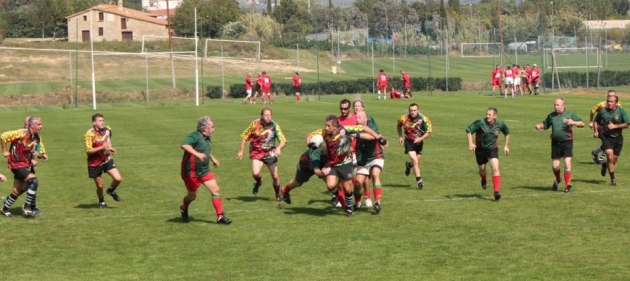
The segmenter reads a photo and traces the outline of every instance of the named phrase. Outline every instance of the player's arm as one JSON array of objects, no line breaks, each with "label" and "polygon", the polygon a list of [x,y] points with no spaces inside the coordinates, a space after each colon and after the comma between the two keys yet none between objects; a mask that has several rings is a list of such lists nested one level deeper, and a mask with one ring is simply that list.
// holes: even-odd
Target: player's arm
[{"label": "player's arm", "polygon": [[84,135],[85,146],[85,150],[88,155],[94,154],[107,149],[104,145],[96,147],[93,147],[93,140],[94,134],[91,132],[89,132]]},{"label": "player's arm", "polygon": [[215,158],[211,152],[209,155],[214,167],[219,167],[220,163],[219,163],[218,159]]},{"label": "player's arm", "polygon": [[181,147],[182,149],[187,152],[202,160],[205,160],[206,156],[204,153],[201,153],[195,150],[190,144],[185,143],[181,145]]},{"label": "player's arm", "polygon": [[400,118],[397,123],[397,133],[399,137],[399,144],[402,145],[404,141],[404,137],[402,129],[403,125],[403,120],[404,116]]},{"label": "player's arm", "polygon": [[425,133],[414,141],[414,143],[419,143],[426,139],[430,137],[432,133],[432,124],[429,118],[425,116],[423,117],[424,123],[423,121],[423,126],[425,126]]},{"label": "player's arm", "polygon": [[611,129],[625,129],[629,127],[629,125],[630,121],[627,113],[625,110],[621,109],[620,111],[621,115],[621,119],[623,123],[618,124],[614,124],[612,121],[608,124],[608,128]]},{"label": "player's arm", "polygon": [[280,144],[276,147],[275,152],[275,153],[278,158],[281,154],[281,150],[286,146],[287,142],[286,138],[281,129],[279,125],[276,125],[276,137],[280,142]]},{"label": "player's arm", "polygon": [[471,151],[475,151],[476,149],[476,145],[474,141],[473,140],[472,135],[478,128],[477,121],[475,121],[468,126],[465,131],[466,131],[468,140],[469,150]]},{"label": "player's arm", "polygon": [[550,116],[548,116],[544,121],[536,125],[535,128],[536,130],[545,129],[545,130],[549,128],[549,127],[552,123]]},{"label": "player's arm", "polygon": [[578,128],[582,128],[586,125],[584,123],[577,115],[573,114],[568,120],[567,125],[574,125],[578,127]]},{"label": "player's arm", "polygon": [[509,145],[510,136],[509,134],[505,134],[505,140],[504,151],[506,155],[509,154],[509,150],[508,143]]},{"label": "player's arm", "polygon": [[594,137],[597,138],[598,138],[600,133],[599,130],[599,126],[595,125],[601,120],[601,115],[600,117],[599,111],[595,116],[593,120],[593,121],[595,124],[592,128],[594,132]]},{"label": "player's arm", "polygon": [[252,122],[244,131],[241,135],[241,141],[240,145],[239,150],[237,153],[237,158],[238,160],[242,159],[242,157],[245,145],[247,142],[251,137],[251,133],[254,129],[255,125],[255,122]]}]

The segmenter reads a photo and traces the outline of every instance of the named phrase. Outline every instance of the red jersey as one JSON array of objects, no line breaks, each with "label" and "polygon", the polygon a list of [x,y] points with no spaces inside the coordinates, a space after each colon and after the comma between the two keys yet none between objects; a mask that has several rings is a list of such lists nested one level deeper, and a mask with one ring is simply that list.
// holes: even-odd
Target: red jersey
[{"label": "red jersey", "polygon": [[518,77],[519,75],[520,70],[518,66],[517,68],[516,66],[512,68],[513,73],[514,77]]},{"label": "red jersey", "polygon": [[259,87],[262,87],[263,83],[263,76],[259,75],[258,74],[257,79],[256,83],[257,83]]},{"label": "red jersey", "polygon": [[293,86],[295,87],[299,87],[301,84],[301,79],[299,75],[294,75],[292,79],[293,81]]},{"label": "red jersey", "polygon": [[[100,131],[98,131],[93,128],[89,129],[84,135],[85,149],[86,152],[96,147],[100,147],[105,145],[111,142],[111,130],[107,125]],[[107,150],[102,150],[95,153],[87,155],[87,162],[89,167],[97,167],[111,159],[111,157]]]},{"label": "red jersey", "polygon": [[514,76],[513,70],[511,69],[506,69],[504,73],[505,77],[508,78],[513,78]]},{"label": "red jersey", "polygon": [[250,142],[250,146],[249,150],[250,154],[250,159],[256,159],[260,160],[268,158],[275,157],[275,147],[276,149],[275,140],[277,139],[281,142],[286,142],[286,139],[279,125],[273,120],[267,124],[263,124],[260,119],[255,119],[241,135],[242,139]]},{"label": "red jersey", "polygon": [[534,81],[538,79],[540,74],[540,70],[536,67],[534,67],[533,69],[532,67],[531,73],[531,77],[532,81]]},{"label": "red jersey", "polygon": [[36,151],[43,155],[46,152],[41,139],[38,134],[31,134],[29,129],[24,129],[4,132],[0,137],[2,142],[11,145],[7,148],[10,153],[7,159],[8,163],[8,168],[11,169],[30,168],[31,166],[32,151]]},{"label": "red jersey", "polygon": [[251,76],[247,75],[245,81],[245,90],[252,90],[253,86],[251,78]]},{"label": "red jersey", "polygon": [[405,88],[409,88],[411,87],[410,76],[409,77],[408,73],[404,73],[402,77],[403,87]]},{"label": "red jersey", "polygon": [[377,79],[379,86],[385,86],[387,85],[389,81],[389,77],[384,73],[380,73],[377,77]]},{"label": "red jersey", "polygon": [[271,92],[271,86],[272,82],[269,76],[265,75],[263,75],[261,81],[262,79],[262,92],[267,93]]},{"label": "red jersey", "polygon": [[315,131],[310,134],[311,137],[315,135],[322,135],[326,144],[327,152],[327,166],[339,166],[353,163],[352,162],[353,149],[351,145],[351,134],[359,133],[364,130],[362,125],[354,125],[352,126],[341,126],[336,133],[328,134],[322,129]]},{"label": "red jersey", "polygon": [[503,74],[503,71],[501,69],[497,68],[495,68],[492,72],[492,78],[493,80],[497,80],[500,79]]}]

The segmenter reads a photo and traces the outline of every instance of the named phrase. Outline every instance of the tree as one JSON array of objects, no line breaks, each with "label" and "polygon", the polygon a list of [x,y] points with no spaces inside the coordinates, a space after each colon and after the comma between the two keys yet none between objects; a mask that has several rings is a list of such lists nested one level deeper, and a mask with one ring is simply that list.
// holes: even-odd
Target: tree
[{"label": "tree", "polygon": [[612,0],[613,8],[616,13],[620,16],[624,17],[628,15],[628,11],[630,8],[630,4],[628,1],[624,0]]},{"label": "tree", "polygon": [[457,14],[460,14],[460,1],[458,0],[448,0],[448,5],[451,10]]},{"label": "tree", "polygon": [[33,25],[41,29],[41,38],[45,38],[45,32],[46,28],[51,27],[54,22],[54,18],[53,14],[49,10],[50,0],[36,0],[30,10],[29,14],[29,18]]}]

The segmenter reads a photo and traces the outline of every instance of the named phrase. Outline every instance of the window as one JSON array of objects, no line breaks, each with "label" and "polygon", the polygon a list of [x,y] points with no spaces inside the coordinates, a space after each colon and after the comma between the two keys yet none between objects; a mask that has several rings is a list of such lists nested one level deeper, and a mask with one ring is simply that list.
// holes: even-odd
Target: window
[{"label": "window", "polygon": [[85,14],[83,17],[84,22],[85,21],[87,21],[87,17]]},{"label": "window", "polygon": [[133,41],[133,33],[130,31],[123,31],[122,34],[122,40],[125,41]]},{"label": "window", "polygon": [[104,21],[104,13],[103,12],[99,12],[99,20],[100,22]]},{"label": "window", "polygon": [[103,27],[99,27],[98,31],[98,35],[100,36],[104,36],[102,35],[104,34]]},{"label": "window", "polygon": [[121,18],[121,28],[122,30],[127,29],[127,18]]}]

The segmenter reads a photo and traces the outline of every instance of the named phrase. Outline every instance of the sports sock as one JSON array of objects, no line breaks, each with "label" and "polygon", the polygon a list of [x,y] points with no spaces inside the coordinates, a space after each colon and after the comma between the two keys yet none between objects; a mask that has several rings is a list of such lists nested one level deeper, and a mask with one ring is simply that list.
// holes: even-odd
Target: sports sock
[{"label": "sports sock", "polygon": [[187,211],[189,207],[189,206],[192,201],[189,200],[188,196],[185,196],[183,199],[182,209],[185,211]]},{"label": "sports sock", "polygon": [[366,191],[365,194],[364,193],[366,199],[370,199],[371,198],[371,194],[370,191]]},{"label": "sports sock", "polygon": [[289,189],[289,185],[288,184],[282,189],[282,193],[285,194],[289,194],[291,189]]},{"label": "sports sock", "polygon": [[553,170],[553,172],[555,176],[556,182],[561,182],[560,174],[560,170]]},{"label": "sports sock", "polygon": [[223,215],[222,201],[219,194],[212,194],[212,203],[213,205],[218,218],[222,215]]},{"label": "sports sock", "polygon": [[348,210],[352,210],[353,202],[353,193],[351,192],[343,194],[345,195],[345,201],[344,199],[345,205],[345,209]]},{"label": "sports sock", "polygon": [[613,174],[616,172],[611,172],[609,173],[611,180],[614,179],[615,179],[615,175]]},{"label": "sports sock", "polygon": [[565,188],[566,188],[571,184],[572,172],[569,170],[565,170],[564,175],[565,184]]},{"label": "sports sock", "polygon": [[275,193],[276,197],[277,197],[281,194],[279,193],[280,191],[280,186],[279,184],[277,185],[273,185],[273,186]]},{"label": "sports sock", "polygon": [[497,175],[492,177],[493,187],[494,192],[498,192],[500,191],[501,177],[500,175]]},{"label": "sports sock", "polygon": [[422,178],[420,177],[416,177],[416,181],[418,182],[422,180]]},{"label": "sports sock", "polygon": [[6,201],[5,202],[2,210],[6,212],[6,211],[10,211],[9,210],[14,203],[17,199],[17,196],[10,194],[10,195],[6,197]]},{"label": "sports sock", "polygon": [[602,152],[602,147],[600,146],[598,147],[594,150],[593,149],[592,153],[597,155],[598,154],[601,152]]},{"label": "sports sock", "polygon": [[382,194],[382,186],[379,184],[375,185],[374,185],[373,191],[374,193],[374,197],[376,202],[380,202],[380,201]]},{"label": "sports sock", "polygon": [[487,174],[485,174],[481,176],[481,179],[485,181],[487,180]]},{"label": "sports sock", "polygon": [[261,177],[258,177],[254,176],[255,181],[257,185],[261,185],[262,184]]},{"label": "sports sock", "polygon": [[361,202],[362,194],[360,192],[356,192],[352,194],[354,194],[355,203],[359,203]]}]

